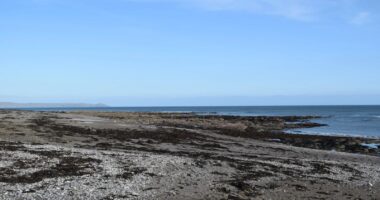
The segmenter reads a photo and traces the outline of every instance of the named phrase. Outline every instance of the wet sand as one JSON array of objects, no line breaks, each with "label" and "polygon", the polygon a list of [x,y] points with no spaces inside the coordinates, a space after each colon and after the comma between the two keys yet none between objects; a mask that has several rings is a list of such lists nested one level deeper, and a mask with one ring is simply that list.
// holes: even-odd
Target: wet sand
[{"label": "wet sand", "polygon": [[380,143],[374,139],[324,136],[292,135],[284,133],[286,129],[321,126],[308,120],[315,117],[242,117],[220,116],[199,116],[192,114],[170,113],[127,113],[105,112],[45,112],[11,111],[2,110],[0,116],[0,199],[380,199],[380,155],[378,149],[365,148],[361,143]]}]

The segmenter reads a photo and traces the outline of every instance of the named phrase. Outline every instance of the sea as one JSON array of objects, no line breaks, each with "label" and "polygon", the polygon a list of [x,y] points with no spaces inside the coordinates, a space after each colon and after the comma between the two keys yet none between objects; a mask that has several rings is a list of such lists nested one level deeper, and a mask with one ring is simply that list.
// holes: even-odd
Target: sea
[{"label": "sea", "polygon": [[180,112],[193,113],[201,115],[222,115],[245,116],[321,116],[322,118],[310,120],[310,121],[328,125],[326,126],[313,128],[288,130],[289,133],[300,134],[326,135],[357,136],[361,137],[380,138],[380,106],[232,106],[210,107],[204,106],[202,107],[112,107],[90,108],[36,108],[26,109],[26,110],[49,111],[65,111],[82,110],[103,111],[126,112]]}]

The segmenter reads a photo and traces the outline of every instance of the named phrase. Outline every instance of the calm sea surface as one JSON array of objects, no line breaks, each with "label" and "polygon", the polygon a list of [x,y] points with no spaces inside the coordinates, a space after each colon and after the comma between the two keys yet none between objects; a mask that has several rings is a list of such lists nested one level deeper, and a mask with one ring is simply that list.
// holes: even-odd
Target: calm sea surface
[{"label": "calm sea surface", "polygon": [[305,116],[310,115],[321,116],[324,118],[312,120],[319,123],[327,124],[329,126],[307,129],[299,129],[290,131],[293,133],[315,134],[334,135],[366,136],[369,137],[380,137],[380,106],[250,106],[248,107],[118,107],[96,108],[60,108],[38,109],[27,109],[31,110],[58,111],[81,110],[112,111],[131,112],[192,112],[200,114],[232,115],[243,116],[291,116],[289,115]]}]

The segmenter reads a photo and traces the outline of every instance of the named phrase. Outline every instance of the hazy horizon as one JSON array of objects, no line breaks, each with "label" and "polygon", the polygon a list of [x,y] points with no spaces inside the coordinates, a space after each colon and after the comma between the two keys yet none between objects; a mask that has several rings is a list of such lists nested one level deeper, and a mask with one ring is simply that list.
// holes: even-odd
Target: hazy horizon
[{"label": "hazy horizon", "polygon": [[78,99],[60,98],[52,99],[40,98],[42,99],[19,98],[10,98],[11,101],[1,101],[0,97],[0,103],[5,102],[25,104],[97,104],[103,104],[114,107],[145,107],[188,106],[313,106],[336,105],[346,105],[350,106],[361,105],[380,105],[380,95],[374,95],[372,96],[296,96],[272,96],[250,97],[186,97],[177,98],[149,97],[151,98],[143,97],[125,97],[103,98],[85,99],[87,98]]},{"label": "hazy horizon", "polygon": [[0,64],[2,76],[0,82],[0,102],[39,103],[102,103],[113,106],[179,106],[258,105],[370,105],[380,103],[380,46],[379,1],[339,0],[308,0],[292,1],[257,0],[247,1],[241,0],[227,1],[209,0],[205,1],[195,0],[112,0],[108,1],[96,0],[25,0],[9,1],[0,1]]}]

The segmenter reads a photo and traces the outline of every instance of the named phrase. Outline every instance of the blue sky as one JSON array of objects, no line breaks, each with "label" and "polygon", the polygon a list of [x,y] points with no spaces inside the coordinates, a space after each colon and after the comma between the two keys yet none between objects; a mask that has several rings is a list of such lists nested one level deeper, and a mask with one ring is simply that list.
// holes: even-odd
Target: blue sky
[{"label": "blue sky", "polygon": [[0,101],[33,102],[100,102],[115,106],[180,105],[259,105],[316,104],[380,104],[380,1],[376,0],[1,0],[0,5]]}]

